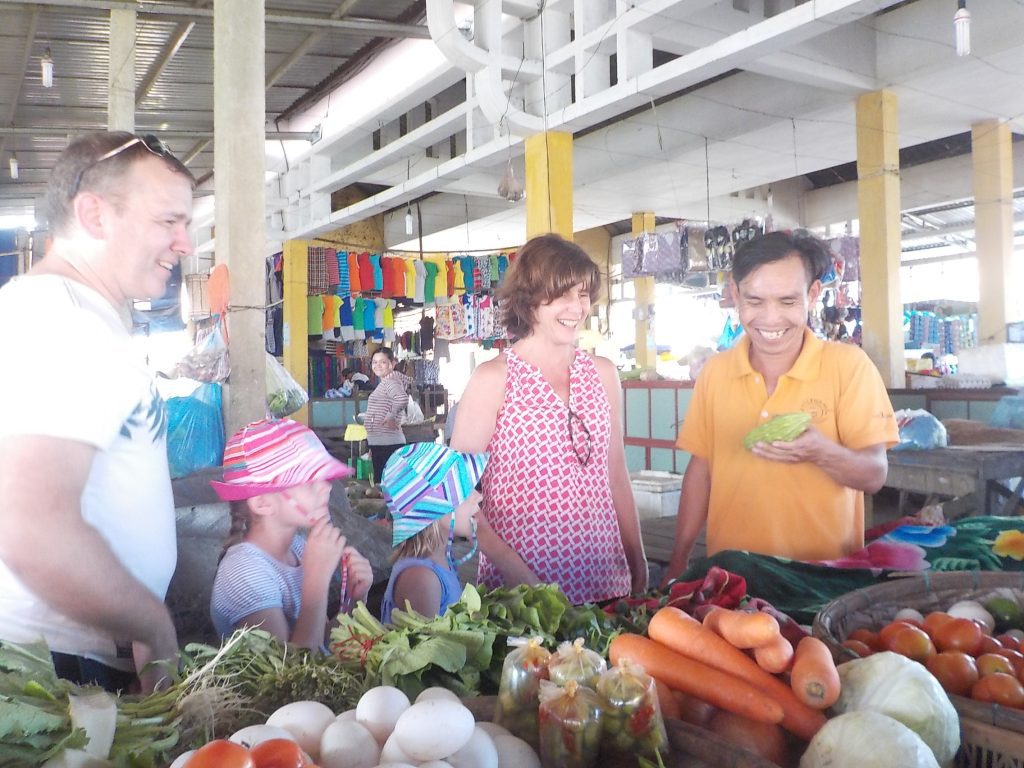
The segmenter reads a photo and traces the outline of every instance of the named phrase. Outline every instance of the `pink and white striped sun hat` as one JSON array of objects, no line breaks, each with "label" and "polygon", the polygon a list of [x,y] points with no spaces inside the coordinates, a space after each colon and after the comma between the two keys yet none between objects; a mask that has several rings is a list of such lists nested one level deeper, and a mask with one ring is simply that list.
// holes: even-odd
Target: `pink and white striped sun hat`
[{"label": "pink and white striped sun hat", "polygon": [[223,482],[211,481],[211,486],[223,501],[242,500],[268,493],[276,492],[318,480],[333,480],[354,474],[352,468],[331,456],[314,433],[305,426],[289,419],[269,419],[251,423],[234,434],[226,444],[223,461]]}]

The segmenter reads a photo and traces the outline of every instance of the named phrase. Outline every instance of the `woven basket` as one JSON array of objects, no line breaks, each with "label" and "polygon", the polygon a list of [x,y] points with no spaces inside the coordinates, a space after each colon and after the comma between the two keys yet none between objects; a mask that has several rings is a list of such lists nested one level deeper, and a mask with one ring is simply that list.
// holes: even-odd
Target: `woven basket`
[{"label": "woven basket", "polygon": [[[665,723],[671,752],[662,758],[666,768],[687,768],[698,765],[714,768],[779,768],[776,764],[761,758],[725,740],[720,736],[704,729],[679,720],[666,719]],[[472,711],[477,721],[489,721],[493,719],[496,702],[494,695],[463,699],[463,703]],[[621,764],[621,768],[635,768],[637,762],[634,758]],[[987,768],[1020,768],[1008,764],[1004,766],[990,766]],[[619,765],[604,764],[601,768],[620,768]]]},{"label": "woven basket", "polygon": [[[876,631],[894,618],[901,608],[913,608],[926,615],[933,611],[943,611],[958,600],[982,598],[998,588],[1011,588],[1024,591],[1024,572],[965,572],[928,573],[898,579],[842,595],[825,606],[814,619],[812,633],[827,644],[838,662],[855,658],[855,654],[840,645],[853,630],[864,628]],[[957,761],[958,768],[1024,768],[1024,712],[974,701],[961,696],[949,696],[960,717],[962,748]]]}]

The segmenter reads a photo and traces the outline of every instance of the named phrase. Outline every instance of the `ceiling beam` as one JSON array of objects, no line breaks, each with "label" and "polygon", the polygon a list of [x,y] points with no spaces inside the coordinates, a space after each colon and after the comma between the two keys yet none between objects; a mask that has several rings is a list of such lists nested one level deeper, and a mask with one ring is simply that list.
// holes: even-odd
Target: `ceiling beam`
[{"label": "ceiling beam", "polygon": [[[25,80],[31,56],[32,47],[35,41],[40,13],[39,9],[35,7],[30,17],[24,43],[20,68],[20,75],[16,77],[16,83],[4,125],[13,126],[15,121],[18,105]],[[0,154],[4,150],[6,143],[6,136],[0,136]]]},{"label": "ceiling beam", "polygon": [[135,100],[136,107],[140,106],[167,66],[184,43],[195,26],[195,21],[185,21],[179,23],[169,37],[158,56],[148,70],[142,83],[136,91]]},{"label": "ceiling beam", "polygon": [[[266,88],[269,89],[317,43],[325,36],[326,32],[322,30],[317,30],[311,34],[296,47],[282,63],[278,65],[272,73],[266,78]],[[335,20],[343,18],[358,0],[344,0],[328,18]]]},{"label": "ceiling beam", "polygon": [[[80,127],[64,126],[62,127],[0,127],[0,136],[12,135],[45,136],[65,136],[88,132],[88,130]],[[164,130],[140,128],[138,132],[143,133],[150,133],[167,138],[186,138],[209,139],[214,137],[214,131],[192,130]],[[320,131],[305,132],[301,131],[266,131],[265,136],[267,140],[280,141],[303,141],[312,142],[320,138]]]},{"label": "ceiling beam", "polygon": [[[344,34],[392,38],[408,38],[431,39],[426,25],[407,24],[360,18],[333,19],[317,16],[267,12],[264,23],[305,27],[313,29],[329,28]],[[141,16],[161,16],[165,17],[213,19],[214,12],[212,8],[169,7],[165,5],[143,2],[131,2],[124,0],[33,0],[29,2],[22,0],[0,0],[0,6],[36,6],[72,8],[77,10],[107,12],[111,10],[129,10],[137,12]]]}]

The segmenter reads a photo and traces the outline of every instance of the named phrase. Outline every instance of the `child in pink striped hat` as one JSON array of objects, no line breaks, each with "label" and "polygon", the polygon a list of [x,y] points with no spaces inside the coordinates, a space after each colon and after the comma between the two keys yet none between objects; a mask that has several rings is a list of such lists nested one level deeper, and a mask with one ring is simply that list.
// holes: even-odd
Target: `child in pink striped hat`
[{"label": "child in pink striped hat", "polygon": [[[487,454],[464,454],[437,443],[417,443],[402,446],[388,460],[384,469],[381,484],[393,522],[394,565],[382,603],[382,622],[389,623],[393,607],[405,608],[407,604],[426,617],[443,614],[448,606],[459,599],[462,592],[456,568],[476,552],[475,517],[479,510],[481,494],[476,490],[487,464]],[[458,561],[451,553],[455,535],[472,539],[472,550]]]},{"label": "child in pink striped hat", "polygon": [[216,631],[223,637],[244,626],[258,626],[279,639],[313,649],[325,647],[328,612],[328,590],[335,573],[340,572],[343,589],[342,599],[365,600],[373,579],[372,568],[364,556],[346,544],[346,539],[331,521],[328,505],[332,481],[352,474],[351,468],[331,456],[310,429],[290,419],[271,419],[251,423],[231,437],[224,450],[223,482],[210,482],[220,499],[231,503],[232,527],[218,568],[211,597],[211,615]]}]

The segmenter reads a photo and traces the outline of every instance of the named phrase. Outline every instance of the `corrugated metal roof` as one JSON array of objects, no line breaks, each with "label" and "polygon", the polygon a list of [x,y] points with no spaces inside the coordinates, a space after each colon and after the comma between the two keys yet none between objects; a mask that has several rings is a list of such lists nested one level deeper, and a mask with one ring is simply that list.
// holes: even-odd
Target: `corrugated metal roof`
[{"label": "corrugated metal roof", "polygon": [[[3,151],[3,171],[10,153],[16,152],[21,172],[18,182],[0,173],[0,212],[12,195],[36,196],[69,132],[105,128],[107,120],[110,23],[108,11],[46,3],[5,6],[0,34],[0,147]],[[136,92],[162,59],[171,41],[193,21],[186,38],[141,100],[135,116],[138,131],[213,132],[213,23],[207,15],[213,3],[188,0],[160,0],[147,3],[145,8],[179,10],[181,15],[139,12],[136,23]],[[373,33],[268,21],[265,31],[265,73],[269,76],[315,33],[316,40],[266,92],[266,107],[268,123],[342,68],[358,51],[365,55],[368,45],[383,46],[394,37],[376,38]],[[345,9],[344,17],[402,24],[423,13],[424,0],[273,0],[265,5],[268,14],[329,20],[338,9]],[[54,62],[54,88],[42,88],[39,62],[48,48]],[[212,146],[189,163],[198,176],[212,169]],[[173,138],[168,143],[176,153],[185,154],[202,139],[197,137]],[[29,62],[22,72],[23,54],[27,43],[31,45]],[[28,40],[34,16],[36,34]]]}]

